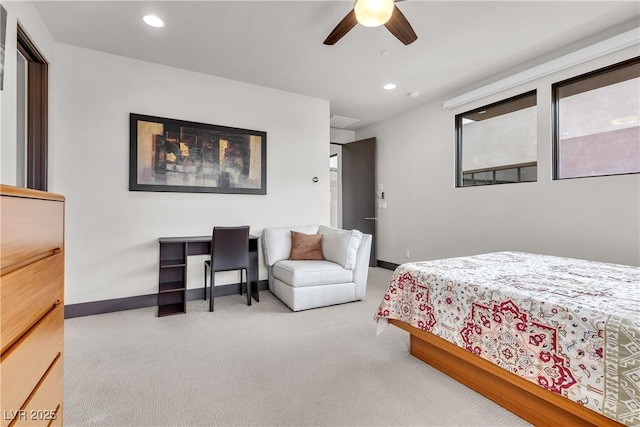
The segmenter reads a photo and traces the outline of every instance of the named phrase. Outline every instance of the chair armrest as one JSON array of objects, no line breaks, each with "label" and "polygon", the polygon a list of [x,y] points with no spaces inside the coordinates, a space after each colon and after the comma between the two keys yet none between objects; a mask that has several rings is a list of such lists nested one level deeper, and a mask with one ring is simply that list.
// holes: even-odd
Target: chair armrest
[{"label": "chair armrest", "polygon": [[356,264],[353,270],[353,278],[355,285],[355,296],[357,300],[361,300],[365,297],[369,265],[372,240],[372,235],[366,234],[362,234],[362,241],[357,253]]}]

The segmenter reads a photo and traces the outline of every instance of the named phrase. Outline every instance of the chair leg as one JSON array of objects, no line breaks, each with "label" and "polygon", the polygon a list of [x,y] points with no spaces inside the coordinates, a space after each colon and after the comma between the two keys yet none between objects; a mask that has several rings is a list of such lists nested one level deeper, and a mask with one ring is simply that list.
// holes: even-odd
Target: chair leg
[{"label": "chair leg", "polygon": [[241,295],[245,292],[243,280],[242,282],[242,270],[239,270],[240,276],[240,285],[239,294]]},{"label": "chair leg", "polygon": [[204,296],[203,298],[206,302],[207,296],[207,271],[208,269],[206,264],[204,264]]},{"label": "chair leg", "polygon": [[210,307],[209,311],[212,312],[214,311],[214,289],[215,277],[215,273],[212,268],[211,270],[210,283]]},{"label": "chair leg", "polygon": [[[247,295],[247,305],[250,306],[252,305],[252,291],[251,286],[248,279],[248,270],[246,269],[244,270],[245,274],[246,283]],[[242,275],[242,270],[241,272],[241,277]]]}]

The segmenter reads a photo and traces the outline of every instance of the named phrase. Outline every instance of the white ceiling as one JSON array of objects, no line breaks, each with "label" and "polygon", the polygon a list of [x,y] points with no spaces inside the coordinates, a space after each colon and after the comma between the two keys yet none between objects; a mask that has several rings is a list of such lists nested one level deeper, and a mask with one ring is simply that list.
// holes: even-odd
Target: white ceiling
[{"label": "white ceiling", "polygon": [[[534,1],[426,1],[410,0],[398,4],[418,35],[418,41],[405,47],[383,27],[368,28],[358,25],[333,47],[322,43],[331,30],[353,7],[352,1],[236,1],[42,1],[34,3],[56,41],[111,53],[330,100],[332,114],[360,119],[347,129],[355,129],[402,112],[428,100],[457,92],[478,82],[490,80],[510,69],[557,51],[613,28],[639,26],[640,2]],[[165,28],[157,29],[146,26],[140,18],[149,13],[158,14],[165,22]],[[381,87],[390,81],[398,84],[394,91],[386,91]],[[408,98],[407,92],[420,91],[419,98]],[[388,56],[380,55],[383,50],[391,51]]]}]

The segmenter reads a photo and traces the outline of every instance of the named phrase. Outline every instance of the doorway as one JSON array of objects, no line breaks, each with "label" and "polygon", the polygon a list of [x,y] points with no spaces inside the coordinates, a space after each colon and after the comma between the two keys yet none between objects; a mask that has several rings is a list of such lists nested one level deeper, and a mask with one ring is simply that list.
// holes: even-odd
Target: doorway
[{"label": "doorway", "polygon": [[330,155],[329,163],[330,169],[330,226],[334,228],[341,228],[338,221],[339,216],[338,213],[338,209],[340,204],[339,185],[338,175],[339,171],[338,162],[338,153]]},{"label": "doorway", "polygon": [[341,193],[342,221],[341,228],[359,230],[364,233],[372,235],[372,246],[369,266],[377,266],[376,247],[376,224],[377,220],[376,201],[376,138],[367,139],[344,144],[341,147]]},{"label": "doorway", "polygon": [[20,164],[16,169],[20,176],[15,180],[22,186],[33,189],[47,191],[48,183],[47,179],[48,171],[48,63],[42,54],[28,36],[25,30],[18,23],[17,30],[17,90],[22,91],[18,94],[17,109],[17,129],[19,141],[18,150],[22,153],[15,161]]}]

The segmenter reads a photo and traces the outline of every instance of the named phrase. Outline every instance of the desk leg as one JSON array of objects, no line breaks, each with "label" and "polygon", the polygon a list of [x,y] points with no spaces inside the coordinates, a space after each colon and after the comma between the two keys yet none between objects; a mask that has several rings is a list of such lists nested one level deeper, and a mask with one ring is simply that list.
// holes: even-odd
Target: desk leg
[{"label": "desk leg", "polygon": [[254,300],[259,303],[258,275],[259,269],[258,261],[258,257],[257,238],[255,241],[255,247],[250,247],[249,256],[250,267],[248,271],[247,285],[248,291],[251,287],[251,294]]}]

